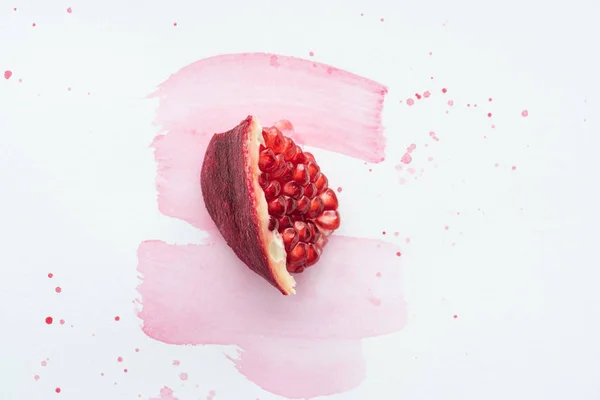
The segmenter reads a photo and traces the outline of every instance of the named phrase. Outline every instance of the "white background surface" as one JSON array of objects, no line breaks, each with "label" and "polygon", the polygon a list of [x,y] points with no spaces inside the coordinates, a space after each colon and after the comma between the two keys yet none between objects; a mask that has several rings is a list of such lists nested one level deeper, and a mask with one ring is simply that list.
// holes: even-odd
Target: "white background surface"
[{"label": "white background surface", "polygon": [[[210,389],[216,391],[215,399],[276,399],[238,375],[221,353],[235,348],[169,346],[149,340],[142,334],[131,303],[136,296],[136,248],[145,238],[196,243],[201,234],[182,222],[161,216],[156,209],[154,184],[155,168],[149,144],[157,129],[151,125],[155,103],[143,99],[156,85],[187,64],[209,55],[254,51],[272,52],[314,59],[376,80],[390,86],[384,117],[390,144],[387,163],[373,167],[374,185],[397,185],[396,213],[383,229],[411,238],[402,256],[410,318],[407,328],[394,335],[364,341],[369,377],[359,389],[337,396],[341,399],[596,399],[600,397],[600,315],[598,237],[599,64],[597,47],[599,6],[591,0],[565,3],[452,1],[390,2],[164,2],[2,1],[0,9],[0,72],[10,69],[14,74],[8,82],[0,75],[0,274],[0,358],[2,399],[126,399],[156,397],[163,384],[173,388],[181,400],[204,398]],[[427,133],[435,130],[441,144],[429,153],[435,162],[414,161],[424,176],[400,186],[394,166],[409,143],[430,143]],[[434,93],[429,103],[410,108],[398,102],[426,89]],[[381,219],[360,228],[366,236],[381,237]],[[67,322],[50,328],[42,321],[50,314]],[[130,373],[124,375],[116,357],[124,356]],[[445,102],[451,98],[456,103],[447,116]],[[180,382],[178,372],[188,372],[190,381]],[[174,369],[173,359],[180,360],[185,369]],[[447,97],[441,98],[440,87],[448,87]],[[466,103],[478,103],[478,109],[464,107]]]}]

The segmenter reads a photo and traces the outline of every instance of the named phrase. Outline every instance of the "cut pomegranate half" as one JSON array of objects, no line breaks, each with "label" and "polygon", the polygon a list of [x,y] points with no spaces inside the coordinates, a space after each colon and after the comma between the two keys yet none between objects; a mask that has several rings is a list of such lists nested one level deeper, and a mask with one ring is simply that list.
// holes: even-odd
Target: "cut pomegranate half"
[{"label": "cut pomegranate half", "polygon": [[[340,224],[338,200],[334,191],[328,188],[328,180],[311,154],[304,151],[276,127],[262,129],[257,118],[249,116],[231,131],[214,135],[208,145],[201,172],[201,189],[208,212],[228,244],[234,252],[248,267],[268,281],[285,295],[294,294],[295,281],[291,273],[299,273],[317,262],[327,242],[327,238]],[[275,125],[287,130],[293,129],[288,121],[280,122]]]}]

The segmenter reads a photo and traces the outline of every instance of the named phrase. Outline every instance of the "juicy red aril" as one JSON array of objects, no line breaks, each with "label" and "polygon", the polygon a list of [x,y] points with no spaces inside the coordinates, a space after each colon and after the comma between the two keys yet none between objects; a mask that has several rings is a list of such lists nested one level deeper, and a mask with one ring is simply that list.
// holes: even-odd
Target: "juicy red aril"
[{"label": "juicy red aril", "polygon": [[287,182],[283,185],[282,190],[283,194],[284,194],[295,199],[298,199],[303,196],[304,192],[304,188],[297,182],[292,180]]},{"label": "juicy red aril", "polygon": [[328,188],[328,180],[311,153],[305,152],[290,138],[285,136],[275,127],[263,129],[262,133],[265,144],[260,146],[258,166],[261,172],[258,181],[265,194],[270,215],[269,229],[278,231],[282,237],[287,255],[287,268],[289,272],[298,273],[313,265],[318,261],[327,242],[327,238],[340,224],[338,209],[338,200],[334,192]]},{"label": "juicy red aril", "polygon": [[278,217],[285,215],[286,211],[286,200],[282,197],[284,196],[280,196],[270,200],[267,204],[268,204],[268,208],[269,214],[273,216]]},{"label": "juicy red aril", "polygon": [[325,229],[330,230],[334,230],[338,228],[340,224],[340,218],[337,210],[327,210],[322,213],[315,221],[318,225]]},{"label": "juicy red aril", "polygon": [[293,228],[289,227],[289,228],[284,229],[281,233],[285,248],[288,252],[293,248],[294,248],[299,241],[299,235],[297,231]]},{"label": "juicy red aril", "polygon": [[338,200],[336,195],[334,191],[330,188],[329,188],[324,191],[324,192],[320,194],[319,198],[320,198],[324,206],[324,210],[336,210],[338,207]]},{"label": "juicy red aril", "polygon": [[277,181],[273,180],[273,181],[268,182],[267,186],[263,188],[265,195],[266,199],[269,200],[273,198],[278,196],[281,192],[281,184]]}]

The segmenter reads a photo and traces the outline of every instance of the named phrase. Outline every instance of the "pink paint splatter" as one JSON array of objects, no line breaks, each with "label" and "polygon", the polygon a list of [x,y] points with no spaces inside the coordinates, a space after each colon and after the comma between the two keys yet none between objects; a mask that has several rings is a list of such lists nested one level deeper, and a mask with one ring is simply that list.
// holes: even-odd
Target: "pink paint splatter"
[{"label": "pink paint splatter", "polygon": [[47,361],[42,361],[41,364],[42,368],[43,367],[47,366]]},{"label": "pink paint splatter", "polygon": [[314,56],[314,52],[312,51],[310,51],[309,54],[309,56],[312,56],[310,57]]},{"label": "pink paint splatter", "polygon": [[119,362],[123,362],[123,358],[122,357],[118,357],[117,360]]},{"label": "pink paint splatter", "polygon": [[50,325],[51,324],[53,323],[53,318],[49,316],[50,317],[46,317],[45,320],[46,324]]},{"label": "pink paint splatter", "polygon": [[56,393],[61,393],[61,388],[59,387],[58,386],[55,390]]},{"label": "pink paint splatter", "polygon": [[178,398],[174,396],[174,394],[173,390],[165,386],[160,390],[160,394],[159,397],[155,397],[148,399],[151,400],[179,400]]},{"label": "pink paint splatter", "polygon": [[66,324],[65,323],[65,320],[63,319],[62,319],[58,322],[62,325]]},{"label": "pink paint splatter", "polygon": [[418,93],[416,93],[415,96],[417,99],[418,100],[419,100],[423,97]]},{"label": "pink paint splatter", "polygon": [[41,378],[40,377],[39,375],[34,375],[34,380],[37,381]]},{"label": "pink paint splatter", "polygon": [[522,117],[528,117],[529,113],[528,115],[528,110],[523,110],[521,113]]},{"label": "pink paint splatter", "polygon": [[173,24],[174,27],[177,27],[178,25],[177,21],[176,23],[175,21]]},{"label": "pink paint splatter", "polygon": [[436,135],[435,132],[431,131],[430,133],[429,131],[429,135],[433,140],[438,141],[439,141],[439,139]]},{"label": "pink paint splatter", "polygon": [[53,278],[54,275],[52,273],[48,273],[47,277],[48,275],[48,278],[52,279],[50,278]]},{"label": "pink paint splatter", "polygon": [[450,100],[446,103],[450,106],[453,106],[454,105],[454,101],[452,100]]},{"label": "pink paint splatter", "polygon": [[119,320],[120,322],[120,317],[118,316],[116,316],[115,315],[114,320],[118,322]]},{"label": "pink paint splatter", "polygon": [[511,168],[513,171],[516,170],[517,167],[516,166],[512,166],[512,168]]},{"label": "pink paint splatter", "polygon": [[10,79],[13,73],[11,72],[13,71],[7,70],[4,73],[4,78],[8,80],[9,79]]},{"label": "pink paint splatter", "polygon": [[405,164],[409,164],[412,160],[412,157],[409,152],[407,152],[402,156],[401,161],[401,162]]},{"label": "pink paint splatter", "polygon": [[455,314],[454,316],[453,314],[453,318],[456,319],[458,318],[458,315]]},{"label": "pink paint splatter", "polygon": [[337,190],[338,193],[341,193],[343,189],[341,188],[343,187],[338,187]]},{"label": "pink paint splatter", "polygon": [[32,27],[36,27],[37,26],[36,23],[32,23]]},{"label": "pink paint splatter", "polygon": [[406,101],[406,103],[409,107],[410,106],[414,105],[414,100],[412,98],[408,98]]},{"label": "pink paint splatter", "polygon": [[431,95],[430,91],[425,91],[423,95],[425,98],[429,98]]},{"label": "pink paint splatter", "polygon": [[178,360],[174,360],[172,363],[173,366],[178,366],[180,365],[180,361]]},{"label": "pink paint splatter", "polygon": [[56,293],[61,293],[62,291],[61,287],[56,287],[55,290]]},{"label": "pink paint splatter", "polygon": [[180,373],[179,376],[180,380],[184,381],[188,380],[188,374],[186,373]]},{"label": "pink paint splatter", "polygon": [[140,349],[139,348],[135,348],[135,351],[136,353],[140,351]]},{"label": "pink paint splatter", "polygon": [[488,113],[487,116],[491,118],[492,117],[492,113]]},{"label": "pink paint splatter", "polygon": [[67,7],[67,11],[66,9],[67,13],[70,13],[68,14],[72,13],[72,9],[70,6],[68,9]]},{"label": "pink paint splatter", "polygon": [[441,89],[442,93],[445,93],[443,94],[447,93],[447,89],[446,88],[443,88]]}]

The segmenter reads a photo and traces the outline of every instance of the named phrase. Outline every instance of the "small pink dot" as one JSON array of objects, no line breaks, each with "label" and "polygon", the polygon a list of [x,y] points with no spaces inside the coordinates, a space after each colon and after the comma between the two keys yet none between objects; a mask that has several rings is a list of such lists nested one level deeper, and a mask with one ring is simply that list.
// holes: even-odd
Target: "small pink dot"
[{"label": "small pink dot", "polygon": [[491,101],[494,99],[490,98],[488,100],[489,102],[493,102]]},{"label": "small pink dot", "polygon": [[364,13],[359,14],[362,16],[360,17],[364,16]]},{"label": "small pink dot", "polygon": [[177,22],[174,22],[173,25],[174,26],[176,27],[178,25]]},{"label": "small pink dot", "polygon": [[47,277],[48,275],[48,278],[52,278],[54,275],[52,273],[48,273]]},{"label": "small pink dot", "polygon": [[186,373],[181,373],[179,376],[182,381],[184,381],[188,380],[188,374]]},{"label": "small pink dot", "polygon": [[56,287],[55,289],[56,293],[61,293],[62,291],[61,287]]},{"label": "small pink dot", "polygon": [[46,317],[45,321],[47,325],[48,324],[49,325],[53,323],[53,318],[51,317]]},{"label": "small pink dot", "polygon": [[104,373],[101,373],[102,378],[104,375]]},{"label": "small pink dot", "polygon": [[179,360],[175,360],[171,363],[173,364],[171,365],[178,366],[180,365],[180,361]]},{"label": "small pink dot", "polygon": [[399,232],[394,232],[394,236],[397,237],[399,236]]},{"label": "small pink dot", "polygon": [[122,357],[118,357],[117,360],[119,362],[123,362],[123,358]]},{"label": "small pink dot", "polygon": [[446,103],[450,106],[453,106],[454,104],[453,100],[450,100]]},{"label": "small pink dot", "polygon": [[522,117],[527,117],[528,115],[528,110],[523,110],[521,113]]},{"label": "small pink dot", "polygon": [[444,229],[447,230],[449,229],[449,226],[445,226]]},{"label": "small pink dot", "polygon": [[4,78],[8,80],[9,79],[10,79],[13,73],[11,72],[13,71],[7,70],[4,73]]},{"label": "small pink dot", "polygon": [[499,167],[499,163],[495,163],[495,167]]},{"label": "small pink dot", "polygon": [[312,51],[310,51],[309,54],[309,56],[312,56],[310,57],[314,56],[314,52]]},{"label": "small pink dot", "polygon": [[446,88],[442,88],[442,93],[447,93],[447,89]]},{"label": "small pink dot", "polygon": [[516,166],[512,166],[512,169],[513,171],[516,170]]},{"label": "small pink dot", "polygon": [[36,27],[36,23],[34,23],[33,22],[32,27]]},{"label": "small pink dot", "polygon": [[491,127],[493,129],[495,129],[495,124],[492,124]]},{"label": "small pink dot", "polygon": [[141,349],[137,348],[136,347],[135,352],[139,352],[140,350]]},{"label": "small pink dot", "polygon": [[338,193],[341,193],[343,189],[341,188],[343,187],[338,187],[337,190]]},{"label": "small pink dot", "polygon": [[454,316],[453,314],[453,318],[456,319],[458,318],[458,315],[455,314]]},{"label": "small pink dot", "polygon": [[70,6],[68,9],[67,7],[67,11],[66,9],[67,13],[70,13],[68,14],[72,13],[72,9]]},{"label": "small pink dot", "polygon": [[425,98],[429,98],[431,94],[429,91],[425,91],[423,95]]},{"label": "small pink dot", "polygon": [[13,9],[16,13],[17,9],[17,8],[13,8]]},{"label": "small pink dot", "polygon": [[406,244],[410,244],[411,242],[411,240],[408,236],[406,239],[405,237],[405,242]]},{"label": "small pink dot", "polygon": [[37,382],[40,378],[39,375],[35,375],[34,378]]},{"label": "small pink dot", "polygon": [[124,372],[127,373],[128,371],[128,369],[124,369]]},{"label": "small pink dot", "polygon": [[381,272],[377,272],[376,277],[381,277]]},{"label": "small pink dot", "polygon": [[67,90],[70,91],[71,91],[71,87],[68,87]]},{"label": "small pink dot", "polygon": [[488,113],[487,115],[488,117],[492,117],[492,113]]},{"label": "small pink dot", "polygon": [[380,18],[380,21],[383,22],[384,22],[384,18]]},{"label": "small pink dot", "polygon": [[412,98],[408,98],[406,101],[407,105],[410,106],[414,105],[414,100]]},{"label": "small pink dot", "polygon": [[400,257],[401,256],[401,252],[396,252],[396,256]]},{"label": "small pink dot", "polygon": [[56,393],[61,393],[61,388],[57,387],[55,390]]},{"label": "small pink dot", "polygon": [[44,367],[47,366],[47,361],[43,361],[40,363],[42,364],[40,365]]},{"label": "small pink dot", "polygon": [[386,231],[382,231],[382,234],[385,235],[386,235]]},{"label": "small pink dot", "polygon": [[115,321],[120,321],[120,317],[118,316],[116,316],[114,317]]},{"label": "small pink dot", "polygon": [[65,324],[65,320],[62,319],[58,322],[62,325],[64,325]]}]

